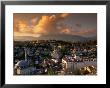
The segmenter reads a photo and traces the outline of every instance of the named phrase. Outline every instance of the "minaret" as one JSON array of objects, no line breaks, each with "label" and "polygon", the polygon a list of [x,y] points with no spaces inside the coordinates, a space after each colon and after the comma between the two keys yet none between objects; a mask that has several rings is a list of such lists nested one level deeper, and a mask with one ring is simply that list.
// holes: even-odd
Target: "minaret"
[{"label": "minaret", "polygon": [[27,50],[28,49],[24,48],[25,54],[25,61],[27,61]]}]

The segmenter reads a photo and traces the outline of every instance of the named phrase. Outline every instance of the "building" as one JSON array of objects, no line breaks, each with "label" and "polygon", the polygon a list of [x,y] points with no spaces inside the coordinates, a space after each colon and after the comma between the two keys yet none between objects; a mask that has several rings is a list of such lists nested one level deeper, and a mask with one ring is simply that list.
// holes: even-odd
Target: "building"
[{"label": "building", "polygon": [[29,63],[27,61],[23,60],[19,61],[18,61],[16,65],[15,63],[15,68],[14,68],[16,72],[14,72],[18,75],[30,75],[35,73],[36,69],[35,67],[29,67]]},{"label": "building", "polygon": [[29,64],[30,66],[30,62],[27,58],[27,49],[25,49],[25,60],[21,60],[16,63],[14,67],[14,74],[17,75],[31,75],[35,73],[36,69],[35,67],[30,67]]}]

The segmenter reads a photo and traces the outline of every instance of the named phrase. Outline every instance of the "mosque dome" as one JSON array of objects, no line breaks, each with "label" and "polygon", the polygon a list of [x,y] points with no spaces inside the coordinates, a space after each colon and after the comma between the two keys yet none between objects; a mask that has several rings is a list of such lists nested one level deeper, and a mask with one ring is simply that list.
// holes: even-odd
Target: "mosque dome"
[{"label": "mosque dome", "polygon": [[28,62],[24,60],[21,60],[17,62],[16,66],[23,67],[27,67],[28,66]]}]

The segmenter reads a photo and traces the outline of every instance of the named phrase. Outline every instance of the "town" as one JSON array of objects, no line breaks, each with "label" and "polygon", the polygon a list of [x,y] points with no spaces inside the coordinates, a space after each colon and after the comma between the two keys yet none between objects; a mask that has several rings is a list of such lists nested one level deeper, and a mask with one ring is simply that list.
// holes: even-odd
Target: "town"
[{"label": "town", "polygon": [[97,40],[78,41],[76,42],[72,41],[54,40],[38,40],[34,41],[14,41],[14,62],[13,66],[14,70],[14,75],[97,75]]}]

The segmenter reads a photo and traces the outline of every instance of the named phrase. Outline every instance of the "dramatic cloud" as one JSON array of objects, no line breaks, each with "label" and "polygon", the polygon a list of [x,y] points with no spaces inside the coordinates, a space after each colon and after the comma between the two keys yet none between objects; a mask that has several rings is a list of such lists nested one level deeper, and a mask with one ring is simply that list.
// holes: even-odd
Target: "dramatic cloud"
[{"label": "dramatic cloud", "polygon": [[56,31],[54,29],[56,24],[56,20],[57,20],[55,15],[51,15],[53,16],[42,16],[42,17],[39,21],[37,25],[33,28],[33,33],[46,34],[50,33],[51,32]]},{"label": "dramatic cloud", "polygon": [[[69,16],[69,14],[63,13],[64,14],[56,15],[46,16],[42,16],[42,17],[39,21],[37,25],[34,27],[33,32],[33,33],[46,34],[55,33],[53,34],[57,33],[61,33],[59,32],[62,30],[63,26],[59,26],[58,28],[57,23],[63,18],[67,18],[65,17]],[[59,30],[60,28],[61,30]]]},{"label": "dramatic cloud", "polygon": [[[35,13],[33,17],[31,17],[31,14],[29,19],[27,14],[27,18],[25,17],[24,19],[25,14],[24,17],[22,14],[21,19],[19,15],[18,18],[15,14],[14,19],[14,36],[30,36],[39,37],[43,35],[56,34],[54,35],[59,34],[65,34],[74,35],[87,36],[92,35],[98,33],[95,31],[97,30],[93,28],[85,29],[83,28],[82,24],[77,22],[78,23],[73,24],[75,23],[70,23],[70,19],[71,21],[75,19],[71,18],[71,14],[67,13],[61,13],[57,14],[42,14],[38,15],[40,14],[35,15]],[[77,28],[77,29],[71,25],[73,25],[74,24]],[[68,20],[69,18],[69,22]]]},{"label": "dramatic cloud", "polygon": [[[27,31],[27,33],[42,34],[57,33],[61,33],[58,31],[61,31],[57,29],[59,29],[57,26],[57,22],[59,22],[62,18],[66,18],[69,14],[63,13],[64,14],[54,15],[47,16],[49,15],[44,15],[40,18],[42,19],[39,19],[39,22],[37,17],[32,19],[31,18],[30,25],[27,21],[21,20],[17,22],[15,22],[14,27],[14,31],[16,32],[17,31],[22,33],[25,32],[26,33]],[[61,29],[64,27],[60,25],[60,27],[59,25],[60,29]]]}]

